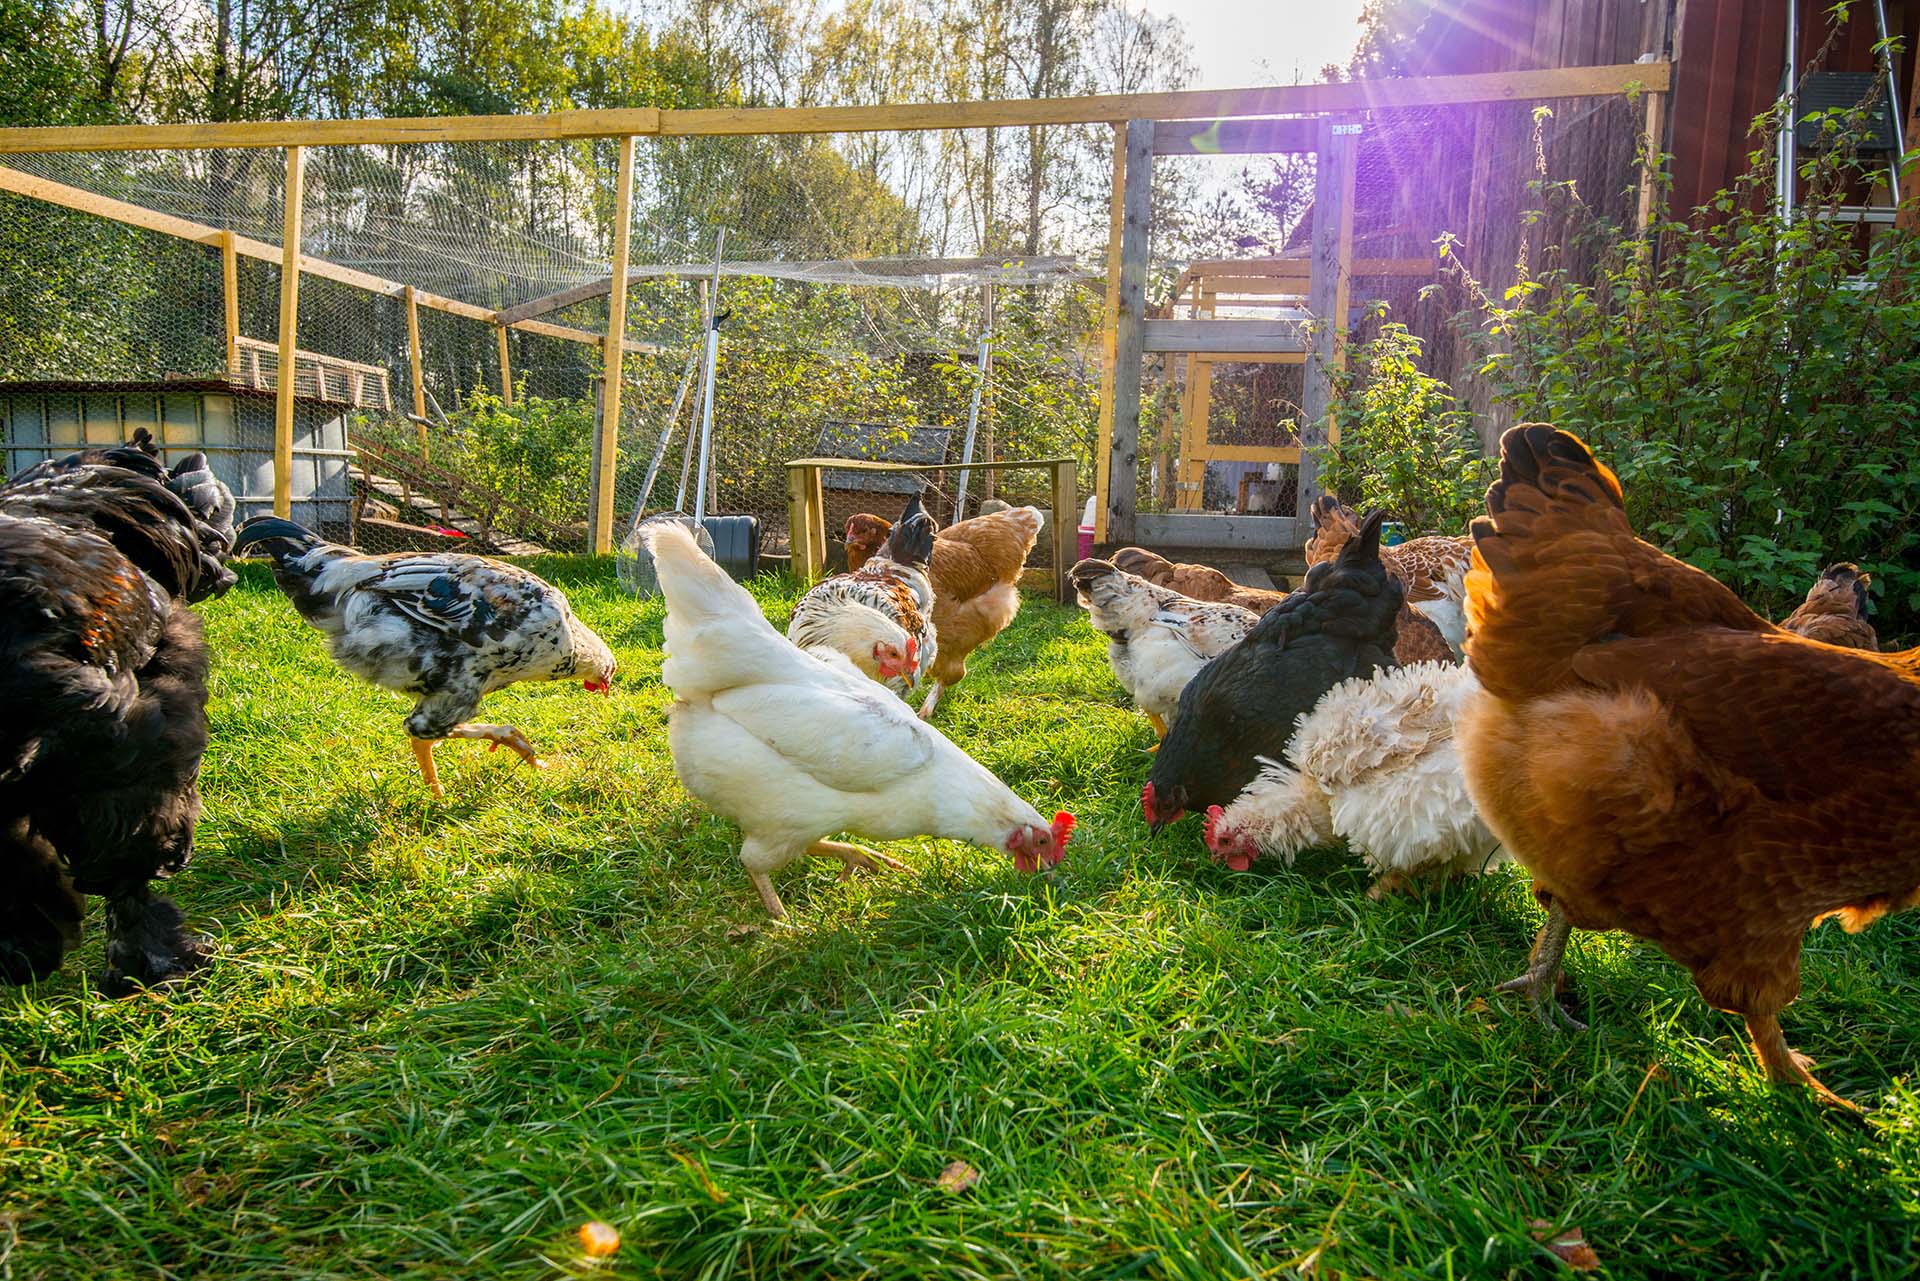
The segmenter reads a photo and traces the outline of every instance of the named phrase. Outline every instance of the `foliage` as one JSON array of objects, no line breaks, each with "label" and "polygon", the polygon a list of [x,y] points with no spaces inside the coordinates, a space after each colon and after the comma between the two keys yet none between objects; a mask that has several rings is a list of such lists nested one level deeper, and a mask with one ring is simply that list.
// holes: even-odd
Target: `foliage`
[{"label": "foliage", "polygon": [[1459,405],[1447,384],[1424,371],[1419,364],[1423,343],[1401,323],[1384,323],[1376,336],[1349,349],[1347,369],[1336,378],[1335,416],[1340,432],[1339,444],[1320,449],[1324,489],[1363,511],[1382,507],[1417,533],[1461,533],[1474,516],[1484,511],[1484,492],[1498,470],[1496,461],[1483,455],[1468,411]]},{"label": "foliage", "polygon": [[[1546,420],[1584,437],[1620,475],[1640,533],[1726,582],[1776,616],[1798,599],[1824,563],[1852,559],[1873,572],[1894,633],[1910,630],[1920,608],[1920,457],[1911,432],[1920,407],[1920,240],[1904,229],[1890,229],[1863,252],[1851,221],[1803,215],[1784,225],[1771,212],[1770,130],[1763,131],[1750,174],[1689,217],[1660,221],[1647,241],[1593,222],[1566,188],[1545,183],[1541,195],[1575,235],[1593,242],[1598,263],[1589,276],[1557,265],[1522,279],[1502,300],[1484,297],[1467,315],[1483,354],[1482,374],[1517,419]],[[1836,207],[1863,177],[1846,144],[1848,120],[1828,120],[1832,147],[1803,166],[1801,177],[1809,208]]]}]

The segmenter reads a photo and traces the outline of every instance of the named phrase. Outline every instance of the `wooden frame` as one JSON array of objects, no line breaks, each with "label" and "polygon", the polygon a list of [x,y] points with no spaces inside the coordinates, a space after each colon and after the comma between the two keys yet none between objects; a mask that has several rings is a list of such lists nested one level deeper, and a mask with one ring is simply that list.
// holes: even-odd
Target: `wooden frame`
[{"label": "wooden frame", "polygon": [[923,473],[947,471],[959,472],[1046,469],[1050,472],[1051,513],[1050,518],[1056,599],[1067,604],[1075,599],[1068,572],[1076,559],[1078,522],[1074,459],[1063,457],[1029,460],[998,460],[962,464],[942,463],[923,464],[813,457],[787,462],[792,572],[804,587],[825,572],[828,534],[825,525],[823,474],[828,470]]},{"label": "wooden frame", "polygon": [[226,366],[230,376],[237,373],[239,361],[239,306],[237,276],[237,256],[234,233],[227,231],[222,233],[221,250],[222,264],[223,320]]},{"label": "wooden frame", "polygon": [[592,551],[596,554],[611,553],[617,446],[623,387],[624,341],[636,138],[629,136],[620,139],[616,184],[607,335],[603,346],[602,399],[595,453],[596,466],[590,490],[590,509],[593,514]]},{"label": "wooden frame", "polygon": [[1132,542],[1137,493],[1141,384],[1145,334],[1145,287],[1148,268],[1154,120],[1130,120],[1124,127],[1126,159],[1122,195],[1121,241],[1114,292],[1116,298],[1114,402],[1109,439],[1099,443],[1108,458],[1108,489],[1099,497],[1107,515],[1101,539]]},{"label": "wooden frame", "polygon": [[868,132],[1101,123],[1125,119],[1199,120],[1356,111],[1451,104],[1612,95],[1634,90],[1661,91],[1671,88],[1671,63],[1654,62],[1271,87],[1039,99],[809,108],[626,109],[566,111],[538,115],[21,128],[0,129],[0,153],[231,148],[605,138],[627,136],[701,136]]},{"label": "wooden frame", "polygon": [[1110,493],[1110,445],[1113,427],[1114,392],[1117,373],[1117,321],[1119,306],[1119,281],[1124,219],[1124,185],[1127,161],[1125,125],[1117,122],[1113,127],[1113,164],[1106,266],[1107,271],[1101,340],[1103,362],[1095,455],[1096,492],[1103,500],[1096,505],[1096,541],[1105,541],[1108,518],[1105,496]]},{"label": "wooden frame", "polygon": [[514,400],[508,328],[505,324],[496,323],[495,327],[500,373],[500,387],[502,402],[505,407],[512,407]]},{"label": "wooden frame", "polygon": [[299,266],[304,196],[304,152],[298,146],[286,149],[283,192],[282,251],[278,328],[273,493],[274,514],[282,519],[291,517],[291,473],[296,378],[289,372],[296,369]]}]

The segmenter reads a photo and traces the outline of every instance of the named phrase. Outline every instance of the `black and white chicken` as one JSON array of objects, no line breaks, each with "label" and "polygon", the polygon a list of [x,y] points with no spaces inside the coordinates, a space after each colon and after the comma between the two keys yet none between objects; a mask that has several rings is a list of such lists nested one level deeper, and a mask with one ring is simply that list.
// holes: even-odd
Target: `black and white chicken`
[{"label": "black and white chicken", "polygon": [[367,555],[324,540],[294,521],[262,516],[244,524],[233,549],[261,545],[272,556],[276,582],[307,623],[327,636],[334,659],[343,668],[377,686],[418,697],[405,725],[425,782],[436,797],[443,795],[433,757],[434,744],[445,738],[481,739],[510,749],[537,768],[542,764],[529,740],[514,726],[470,722],[484,695],[516,682],[580,679],[588,691],[609,693],[617,664],[607,644],[575,616],[562,592],[524,569],[481,556],[442,553]]},{"label": "black and white chicken", "polygon": [[131,446],[90,450],[28,468],[0,487],[0,979],[19,984],[51,975],[79,937],[85,894],[106,899],[108,938],[105,989],[116,994],[180,976],[206,960],[207,944],[186,932],[179,908],[148,885],[189,860],[200,806],[196,780],[207,739],[207,658],[200,621],[188,605],[223,593],[235,579],[222,560],[232,540],[233,499],[198,452],[166,470],[143,428]]},{"label": "black and white chicken", "polygon": [[[831,577],[809,589],[797,604],[788,626],[787,637],[803,649],[829,648],[844,654],[858,669],[900,693],[918,683],[920,671],[930,669],[937,655],[937,637],[933,616],[934,592],[929,575],[936,528],[916,493],[880,549],[856,572]],[[899,626],[908,636],[904,654],[892,643],[892,632],[871,626],[873,610]]]}]

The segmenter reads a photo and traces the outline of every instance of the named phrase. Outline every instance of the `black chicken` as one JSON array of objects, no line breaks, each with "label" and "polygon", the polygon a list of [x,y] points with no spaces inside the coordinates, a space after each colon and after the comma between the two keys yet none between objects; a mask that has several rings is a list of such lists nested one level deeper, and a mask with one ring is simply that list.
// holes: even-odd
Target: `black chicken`
[{"label": "black chicken", "polygon": [[1205,665],[1183,689],[1173,724],[1159,749],[1142,795],[1143,813],[1155,829],[1180,817],[1187,809],[1230,804],[1259,772],[1261,756],[1280,759],[1300,717],[1338,682],[1391,666],[1403,589],[1386,571],[1379,557],[1379,533],[1384,513],[1374,512],[1334,559],[1312,567],[1303,586],[1264,614],[1246,638]]},{"label": "black chicken", "polygon": [[131,446],[90,450],[28,468],[0,487],[0,979],[19,984],[52,974],[78,938],[86,893],[106,898],[108,931],[106,990],[117,994],[183,974],[206,959],[205,941],[186,934],[180,910],[148,885],[188,861],[200,804],[195,782],[206,741],[207,659],[200,621],[187,605],[223,593],[235,579],[222,562],[232,540],[233,499],[198,452],[167,471],[143,428]]}]

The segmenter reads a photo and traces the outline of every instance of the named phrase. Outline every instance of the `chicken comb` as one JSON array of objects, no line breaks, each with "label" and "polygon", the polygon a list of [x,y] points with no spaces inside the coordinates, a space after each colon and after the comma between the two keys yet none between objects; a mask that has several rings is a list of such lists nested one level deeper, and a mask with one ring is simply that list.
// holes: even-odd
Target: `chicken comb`
[{"label": "chicken comb", "polygon": [[1077,825],[1077,819],[1072,813],[1063,810],[1056,813],[1051,825],[1051,831],[1053,839],[1052,854],[1046,861],[1049,866],[1054,866],[1063,860],[1066,848]]},{"label": "chicken comb", "polygon": [[1224,814],[1223,808],[1218,804],[1207,807],[1203,826],[1203,840],[1210,851],[1215,849],[1216,831],[1216,826]]}]

